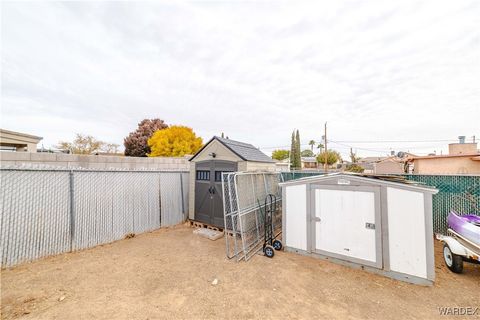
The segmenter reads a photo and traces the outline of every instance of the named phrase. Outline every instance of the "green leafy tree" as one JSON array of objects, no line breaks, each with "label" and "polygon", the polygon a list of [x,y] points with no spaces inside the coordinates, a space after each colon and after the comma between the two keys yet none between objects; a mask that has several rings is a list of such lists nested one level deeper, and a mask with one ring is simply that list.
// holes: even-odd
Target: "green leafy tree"
[{"label": "green leafy tree", "polygon": [[321,143],[320,142],[317,146],[317,149],[319,149],[319,153],[322,153],[323,151],[324,145]]},{"label": "green leafy tree", "polygon": [[364,172],[364,168],[363,168],[359,165],[355,163],[354,163],[346,166],[346,170],[344,171],[360,173]]},{"label": "green leafy tree", "polygon": [[337,162],[342,160],[341,157],[341,156],[337,151],[331,150],[327,150],[329,151],[324,151],[320,153],[317,157],[317,161],[322,164],[325,164],[325,158],[327,158],[327,165],[329,165],[329,166],[336,163]]},{"label": "green leafy tree", "polygon": [[309,143],[309,144],[311,148],[312,153],[313,153],[313,149],[316,143],[314,140],[310,140]]},{"label": "green leafy tree", "polygon": [[314,157],[315,155],[312,150],[308,149],[306,149],[302,151],[301,154],[302,157]]},{"label": "green leafy tree", "polygon": [[282,160],[288,159],[290,155],[290,151],[288,150],[274,150],[272,153],[272,157],[273,159],[281,161]]}]

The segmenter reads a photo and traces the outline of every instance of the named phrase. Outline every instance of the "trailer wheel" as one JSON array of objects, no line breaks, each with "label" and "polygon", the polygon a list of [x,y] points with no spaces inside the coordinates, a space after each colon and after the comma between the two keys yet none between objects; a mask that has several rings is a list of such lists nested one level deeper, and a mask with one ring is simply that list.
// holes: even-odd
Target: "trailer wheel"
[{"label": "trailer wheel", "polygon": [[451,271],[455,273],[459,273],[459,274],[463,272],[463,259],[460,255],[453,254],[449,246],[445,243],[444,246],[443,250],[443,254],[444,260],[447,266]]},{"label": "trailer wheel", "polygon": [[283,246],[281,241],[276,239],[276,240],[273,241],[272,245],[274,249],[278,251],[282,249]]},{"label": "trailer wheel", "polygon": [[274,248],[272,246],[268,245],[266,245],[264,249],[264,252],[265,256],[270,257],[268,258],[273,258],[274,254]]}]

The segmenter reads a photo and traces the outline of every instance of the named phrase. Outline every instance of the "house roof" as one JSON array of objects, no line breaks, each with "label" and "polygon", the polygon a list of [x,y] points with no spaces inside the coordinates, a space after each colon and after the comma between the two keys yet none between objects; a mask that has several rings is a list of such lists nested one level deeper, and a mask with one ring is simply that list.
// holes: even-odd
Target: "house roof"
[{"label": "house roof", "polygon": [[37,143],[44,138],[37,136],[29,134],[2,129],[0,127],[0,141],[2,141],[14,143],[18,142],[19,143]]},{"label": "house roof", "polygon": [[384,158],[378,161],[376,161],[376,163],[380,163],[389,161],[390,162],[402,163],[403,162],[407,160],[404,158],[400,158],[396,156],[389,156],[391,157]]},{"label": "house roof", "polygon": [[357,161],[359,163],[371,163],[379,161],[385,158],[386,157],[364,157],[366,158],[362,158]]},{"label": "house roof", "polygon": [[229,139],[222,138],[217,136],[215,136],[207,142],[194,156],[189,159],[190,162],[209,145],[212,141],[216,140],[227,148],[240,158],[245,161],[261,162],[274,163],[275,161],[271,158],[266,155],[261,151],[257,148],[251,144],[246,143]]},{"label": "house roof", "polygon": [[350,184],[350,180],[354,181],[374,183],[380,185],[390,186],[394,187],[395,186],[406,189],[411,189],[434,194],[438,193],[438,189],[428,186],[427,186],[415,181],[408,180],[404,177],[400,176],[367,174],[348,173],[333,173],[331,174],[321,175],[292,180],[278,184],[281,186],[295,185],[321,181],[326,180],[339,179],[338,184]]},{"label": "house roof", "polygon": [[301,157],[301,160],[305,162],[317,162],[317,161],[316,157]]},{"label": "house roof", "polygon": [[472,160],[477,160],[476,158],[480,157],[480,154],[478,153],[474,153],[476,154],[462,154],[446,155],[442,155],[424,156],[420,156],[410,157],[409,160],[426,159],[435,159],[459,157],[463,157],[472,158]]}]

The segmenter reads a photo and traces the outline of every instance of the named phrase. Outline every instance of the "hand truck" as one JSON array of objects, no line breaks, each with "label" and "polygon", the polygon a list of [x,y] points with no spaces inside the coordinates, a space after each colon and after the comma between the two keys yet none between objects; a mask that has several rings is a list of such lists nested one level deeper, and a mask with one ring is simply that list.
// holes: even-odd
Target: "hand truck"
[{"label": "hand truck", "polygon": [[264,230],[265,228],[264,237],[263,251],[266,257],[273,258],[275,250],[281,250],[283,246],[280,240],[276,239],[277,236],[274,235],[274,225],[273,218],[276,213],[277,209],[277,200],[276,196],[272,194],[268,194],[265,199],[264,208],[265,212],[264,219]]}]

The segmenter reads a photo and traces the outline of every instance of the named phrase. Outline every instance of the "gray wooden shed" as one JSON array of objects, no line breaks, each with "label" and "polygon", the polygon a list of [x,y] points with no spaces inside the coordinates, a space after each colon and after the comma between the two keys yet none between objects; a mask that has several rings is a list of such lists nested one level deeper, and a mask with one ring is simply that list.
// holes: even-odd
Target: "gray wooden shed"
[{"label": "gray wooden shed", "polygon": [[331,260],[343,264],[359,267],[397,279],[418,284],[432,284],[435,275],[432,218],[432,195],[439,191],[426,186],[394,182],[377,178],[346,174],[332,174],[289,181],[281,184],[283,196],[282,239],[286,250]]},{"label": "gray wooden shed", "polygon": [[223,172],[249,171],[271,171],[275,170],[275,162],[257,148],[250,144],[220,137],[214,136],[190,159],[190,185],[189,194],[192,195],[189,199],[189,219],[210,225],[223,228],[224,223],[223,210],[223,206],[222,183],[221,176]]}]

